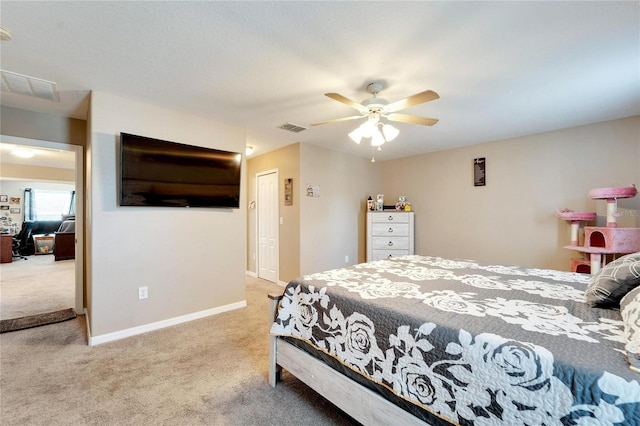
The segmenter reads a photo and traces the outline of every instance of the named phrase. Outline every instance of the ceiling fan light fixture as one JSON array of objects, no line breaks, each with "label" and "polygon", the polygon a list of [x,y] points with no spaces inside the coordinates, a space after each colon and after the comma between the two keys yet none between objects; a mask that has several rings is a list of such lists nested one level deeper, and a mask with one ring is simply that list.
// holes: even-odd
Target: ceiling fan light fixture
[{"label": "ceiling fan light fixture", "polygon": [[372,118],[370,117],[366,122],[362,124],[359,128],[361,131],[362,137],[366,138],[370,138],[378,131],[377,128],[377,118]]},{"label": "ceiling fan light fixture", "polygon": [[361,141],[363,137],[361,127],[363,126],[360,126],[348,134],[349,138],[355,142],[356,144],[360,144]]},{"label": "ceiling fan light fixture", "polygon": [[[383,117],[385,121],[398,122],[428,126],[432,126],[437,123],[437,119],[404,114],[397,112],[410,107],[439,99],[439,95],[430,89],[391,103],[383,98],[378,98],[378,93],[386,86],[383,81],[371,82],[367,87],[367,91],[372,94],[372,98],[359,102],[355,101],[337,93],[325,93],[325,96],[357,110],[360,114],[312,124],[314,126],[366,118],[366,121],[347,135],[356,143],[360,144],[363,138],[370,139],[373,151],[380,150],[383,144],[394,140],[400,134],[399,129],[382,121]],[[371,162],[375,162],[373,155]]]},{"label": "ceiling fan light fixture", "polygon": [[371,145],[380,147],[379,146],[385,143],[385,139],[380,131],[376,130],[372,136]]},{"label": "ceiling fan light fixture", "polygon": [[384,124],[382,127],[382,132],[386,141],[389,142],[395,139],[399,134],[399,130],[393,126],[389,124]]}]

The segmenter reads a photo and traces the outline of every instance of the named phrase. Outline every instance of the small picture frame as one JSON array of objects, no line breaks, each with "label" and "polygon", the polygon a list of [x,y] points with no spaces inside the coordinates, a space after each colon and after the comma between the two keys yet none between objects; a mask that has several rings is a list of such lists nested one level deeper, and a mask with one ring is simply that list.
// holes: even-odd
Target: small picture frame
[{"label": "small picture frame", "polygon": [[473,168],[474,182],[474,186],[486,186],[486,161],[484,157],[481,158],[475,158]]},{"label": "small picture frame", "polygon": [[292,178],[288,178],[284,179],[284,204],[285,206],[289,206],[293,205],[293,182]]},{"label": "small picture frame", "polygon": [[21,213],[21,209],[19,208],[10,208],[10,213],[13,214],[19,214]]},{"label": "small picture frame", "polygon": [[0,210],[9,210],[10,208],[10,206],[8,205],[1,205],[0,208]]},{"label": "small picture frame", "polygon": [[0,195],[0,202],[8,202],[8,195]]},{"label": "small picture frame", "polygon": [[10,199],[9,203],[12,204],[20,204],[21,200],[21,198],[19,197],[10,197]]},{"label": "small picture frame", "polygon": [[313,197],[317,198],[320,197],[320,189],[319,185],[317,185],[307,184],[306,189],[306,196],[309,197]]}]

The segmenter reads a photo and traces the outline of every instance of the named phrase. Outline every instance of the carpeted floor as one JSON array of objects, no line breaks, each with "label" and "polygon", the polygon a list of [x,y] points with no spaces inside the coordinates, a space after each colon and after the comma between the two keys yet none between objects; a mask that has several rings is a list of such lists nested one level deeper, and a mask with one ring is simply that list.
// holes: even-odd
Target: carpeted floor
[{"label": "carpeted floor", "polygon": [[65,260],[56,262],[53,255],[34,255],[27,256],[27,260],[18,260],[0,265],[0,319],[9,319],[45,313],[75,307],[75,260]]},{"label": "carpeted floor", "polygon": [[84,315],[69,321],[0,335],[0,424],[5,425],[255,425],[354,425],[354,421],[285,371],[282,382],[274,389],[267,383],[268,337],[269,318],[267,293],[282,289],[274,284],[254,278],[246,277],[248,307],[234,311],[94,347],[87,347]]}]

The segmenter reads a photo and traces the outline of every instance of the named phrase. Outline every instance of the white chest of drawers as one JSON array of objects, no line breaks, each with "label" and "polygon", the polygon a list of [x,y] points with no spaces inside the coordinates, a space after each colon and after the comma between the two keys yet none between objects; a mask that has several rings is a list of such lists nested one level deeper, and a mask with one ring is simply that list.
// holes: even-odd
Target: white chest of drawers
[{"label": "white chest of drawers", "polygon": [[380,212],[367,212],[367,261],[372,261],[405,255],[414,254],[414,212],[409,212],[384,211]]}]

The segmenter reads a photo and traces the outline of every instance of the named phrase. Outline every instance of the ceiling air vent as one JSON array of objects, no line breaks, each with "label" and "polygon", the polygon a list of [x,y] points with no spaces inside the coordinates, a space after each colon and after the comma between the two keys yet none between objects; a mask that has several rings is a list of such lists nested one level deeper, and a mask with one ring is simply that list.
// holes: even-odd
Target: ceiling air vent
[{"label": "ceiling air vent", "polygon": [[1,77],[2,91],[17,93],[29,96],[33,96],[57,102],[59,98],[55,82],[45,80],[16,73],[4,70],[0,70]]},{"label": "ceiling air vent", "polygon": [[280,126],[278,126],[278,128],[296,133],[298,133],[302,131],[307,130],[307,128],[291,123],[287,123]]}]

